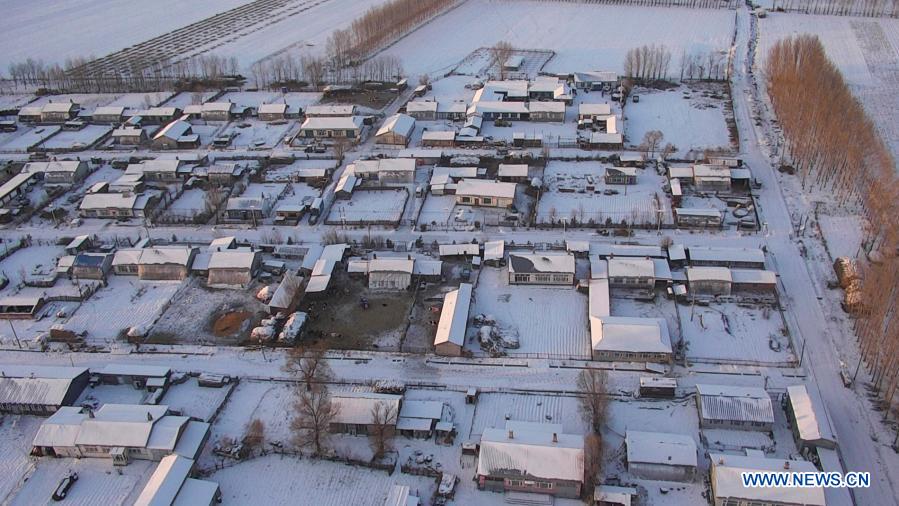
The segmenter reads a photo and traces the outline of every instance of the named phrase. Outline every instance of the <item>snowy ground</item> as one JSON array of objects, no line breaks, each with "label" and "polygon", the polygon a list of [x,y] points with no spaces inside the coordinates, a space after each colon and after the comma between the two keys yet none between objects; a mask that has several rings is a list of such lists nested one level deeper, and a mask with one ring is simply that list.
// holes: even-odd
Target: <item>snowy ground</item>
[{"label": "snowy ground", "polygon": [[[481,314],[491,316],[496,322],[500,334],[511,336],[517,335],[521,348],[508,350],[509,355],[532,354],[544,356],[572,358],[591,358],[589,329],[587,321],[587,297],[568,286],[561,287],[509,285],[507,268],[483,267],[480,272],[474,292],[470,316]],[[470,336],[466,343],[466,348],[480,352],[474,325],[469,325]],[[555,318],[545,318],[546,313],[552,314]]]},{"label": "snowy ground", "polygon": [[278,125],[256,120],[244,120],[230,123],[219,135],[234,135],[229,147],[235,149],[264,150],[273,148],[280,144],[291,130],[296,129],[297,121],[289,121]]},{"label": "snowy ground", "polygon": [[80,130],[74,131],[62,131],[58,134],[40,144],[39,148],[50,150],[75,150],[84,149],[92,145],[98,141],[104,136],[111,132],[112,127],[100,125],[88,125]]},{"label": "snowy ground", "polygon": [[[608,219],[618,225],[623,219],[630,223],[656,223],[659,216],[658,209],[663,210],[662,223],[673,223],[669,200],[662,190],[665,179],[650,169],[638,169],[637,185],[607,185],[603,178],[605,169],[613,165],[596,162],[572,162],[550,161],[544,171],[544,185],[548,188],[540,197],[537,213],[537,222],[558,222],[562,219],[581,222],[606,223]],[[595,192],[586,192],[586,187],[592,178]],[[617,191],[616,195],[603,195],[606,189]]]},{"label": "snowy ground", "polygon": [[0,152],[25,152],[30,148],[39,144],[62,129],[58,126],[42,126],[30,127],[21,125],[17,131],[9,133],[0,133]]},{"label": "snowy ground", "polygon": [[[547,72],[560,73],[600,69],[622,72],[625,53],[633,47],[653,43],[667,46],[676,60],[684,49],[689,53],[723,49],[729,46],[732,35],[734,14],[727,10],[695,10],[671,8],[647,8],[578,3],[493,0],[472,0],[436,19],[389,48],[386,52],[400,58],[408,75],[443,74],[451,70],[475,49],[492,46],[502,39],[518,48],[551,50],[557,52],[543,70]],[[610,37],[608,31],[596,28],[614,23],[614,31],[627,37]]]},{"label": "snowy ground", "polygon": [[875,124],[895,157],[899,157],[899,99],[894,91],[899,88],[899,20],[884,18],[866,18],[776,13],[760,21],[759,62],[763,66],[769,48],[779,40],[788,36],[807,33],[817,35],[821,40],[829,57],[839,69]]},{"label": "snowy ground", "polygon": [[[731,147],[725,115],[730,113],[725,112],[726,100],[709,97],[703,90],[709,86],[694,86],[684,85],[664,91],[644,88],[635,88],[632,93],[639,96],[639,103],[627,103],[625,123],[627,142],[633,146],[640,146],[647,131],[660,130],[664,135],[661,146],[670,143],[677,147],[676,156],[689,159],[702,156],[704,150],[709,149],[730,151]],[[712,88],[713,92],[721,93],[722,87]]]},{"label": "snowy ground", "polygon": [[[699,306],[677,305],[684,339],[688,343],[686,354],[689,359],[733,360],[751,363],[774,363],[789,362],[795,358],[788,345],[789,339],[782,334],[783,323],[779,313],[775,310],[754,309],[742,307],[735,304],[713,304],[709,306]],[[769,346],[769,340],[775,340],[780,349],[776,351]]]},{"label": "snowy ground", "polygon": [[337,164],[336,160],[325,159],[323,160],[299,160],[287,165],[270,166],[266,170],[263,177],[268,182],[282,182],[291,181],[295,179],[298,172],[304,169],[334,169]]},{"label": "snowy ground", "polygon": [[216,412],[224,401],[232,385],[228,385],[221,388],[209,388],[199,386],[197,378],[190,377],[183,383],[171,385],[166,392],[160,404],[168,405],[170,409],[180,412],[183,416],[187,416],[208,422],[215,416]]},{"label": "snowy ground", "polygon": [[404,208],[408,199],[408,192],[402,189],[378,191],[357,189],[350,200],[336,200],[333,204],[327,219],[328,224],[363,224],[372,222],[385,223],[397,223],[402,216]]}]

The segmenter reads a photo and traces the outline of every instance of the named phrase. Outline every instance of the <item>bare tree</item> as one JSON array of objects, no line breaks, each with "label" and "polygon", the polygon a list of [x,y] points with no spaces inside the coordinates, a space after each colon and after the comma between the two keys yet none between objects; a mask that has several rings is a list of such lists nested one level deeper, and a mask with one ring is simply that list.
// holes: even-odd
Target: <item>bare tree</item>
[{"label": "bare tree", "polygon": [[607,396],[606,374],[604,370],[589,368],[581,371],[578,376],[577,383],[577,388],[580,394],[579,401],[579,410],[583,420],[593,433],[599,434],[605,420],[608,401]]},{"label": "bare tree", "polygon": [[602,451],[603,441],[601,437],[598,433],[588,433],[584,438],[584,492],[592,496],[595,486],[599,484],[599,479],[602,468]]},{"label": "bare tree", "polygon": [[652,130],[645,133],[641,145],[641,149],[651,158],[655,156],[655,153],[664,137],[663,132],[656,130]]},{"label": "bare tree", "polygon": [[312,390],[314,386],[322,384],[332,378],[333,374],[325,356],[326,349],[324,342],[310,346],[302,346],[289,349],[286,364],[285,362],[284,370],[300,377],[307,391]]},{"label": "bare tree", "polygon": [[345,154],[349,147],[349,143],[343,139],[339,139],[333,144],[332,148],[334,152],[334,157],[338,162],[342,162],[344,158]]},{"label": "bare tree", "polygon": [[326,386],[320,384],[310,389],[298,389],[298,398],[295,404],[295,413],[291,425],[294,432],[294,443],[300,448],[312,447],[314,455],[322,455],[326,447],[329,434],[330,424],[339,412],[339,407],[333,404],[328,390]]},{"label": "bare tree", "polygon": [[391,441],[395,431],[398,413],[395,405],[379,401],[372,407],[371,414],[371,422],[372,426],[370,430],[371,444],[375,459],[381,458],[390,449]]},{"label": "bare tree", "polygon": [[490,48],[490,53],[493,60],[499,71],[500,79],[505,79],[505,67],[514,52],[513,46],[508,41],[500,41]]},{"label": "bare tree", "polygon": [[265,424],[258,418],[253,418],[247,425],[243,441],[244,446],[250,449],[254,449],[259,447],[264,443],[265,435]]}]

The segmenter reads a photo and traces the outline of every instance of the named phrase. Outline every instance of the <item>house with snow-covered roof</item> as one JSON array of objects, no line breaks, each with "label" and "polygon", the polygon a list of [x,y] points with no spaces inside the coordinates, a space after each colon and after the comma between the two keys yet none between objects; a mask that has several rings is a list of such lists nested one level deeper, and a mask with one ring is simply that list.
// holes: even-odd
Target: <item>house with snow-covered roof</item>
[{"label": "house with snow-covered roof", "polygon": [[462,179],[455,185],[456,204],[486,207],[511,207],[514,203],[516,187],[516,183],[503,182],[475,179]]},{"label": "house with snow-covered roof", "polygon": [[444,300],[434,339],[435,354],[445,356],[461,356],[465,340],[473,286],[468,283],[461,283],[458,289],[451,291],[444,295]]},{"label": "house with snow-covered roof", "polygon": [[805,487],[746,487],[742,479],[743,474],[749,472],[798,473],[813,473],[819,471],[811,462],[800,460],[792,460],[766,457],[762,454],[732,455],[720,453],[709,453],[709,459],[711,463],[710,475],[712,502],[714,506],[744,505],[761,506],[825,506],[826,502],[824,488],[819,486]]},{"label": "house with snow-covered roof", "polygon": [[627,430],[625,439],[626,453],[628,470],[631,474],[642,479],[670,481],[690,481],[694,477],[697,467],[697,444],[691,436],[667,433],[635,431]]},{"label": "house with snow-covered roof", "polygon": [[221,251],[212,251],[208,265],[207,284],[217,286],[246,286],[252,281],[259,269],[262,261],[262,257],[259,251],[254,251],[245,248],[241,249],[228,249]]},{"label": "house with snow-covered roof", "polygon": [[375,144],[405,148],[409,143],[415,128],[415,119],[408,115],[399,113],[388,117],[377,131],[375,135]]},{"label": "house with snow-covered roof", "polygon": [[508,266],[509,284],[515,284],[572,285],[575,279],[575,258],[571,253],[547,252],[513,252],[509,254]]},{"label": "house with snow-covered roof", "polygon": [[[372,411],[379,403],[383,404],[396,415],[400,412],[402,401],[402,395],[385,394],[370,392],[342,392],[331,396],[331,402],[337,409],[337,414],[330,420],[329,428],[331,432],[359,435],[368,434],[373,426],[373,420]],[[396,424],[395,417],[393,422],[388,424],[395,429]]]},{"label": "house with snow-covered roof", "polygon": [[53,415],[60,407],[72,405],[88,384],[89,374],[87,368],[62,366],[30,366],[6,365],[0,367],[0,412],[44,416]]},{"label": "house with snow-covered roof", "polygon": [[697,384],[697,403],[699,411],[700,427],[707,428],[738,429],[747,430],[768,431],[772,430],[774,422],[774,410],[771,398],[763,388],[722,385]]}]

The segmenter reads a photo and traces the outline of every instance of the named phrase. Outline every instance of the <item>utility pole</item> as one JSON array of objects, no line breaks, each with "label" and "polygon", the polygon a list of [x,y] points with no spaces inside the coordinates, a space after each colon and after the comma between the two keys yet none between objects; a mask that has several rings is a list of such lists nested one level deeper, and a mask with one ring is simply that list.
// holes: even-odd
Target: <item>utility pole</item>
[{"label": "utility pole", "polygon": [[7,320],[9,324],[11,329],[18,348],[21,349],[22,347],[20,342],[17,336],[17,334],[11,319]]}]

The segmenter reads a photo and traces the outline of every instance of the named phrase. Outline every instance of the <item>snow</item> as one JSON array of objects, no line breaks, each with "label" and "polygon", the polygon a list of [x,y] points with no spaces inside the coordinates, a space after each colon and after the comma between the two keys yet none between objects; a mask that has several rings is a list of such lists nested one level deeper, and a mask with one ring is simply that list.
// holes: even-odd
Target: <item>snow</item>
[{"label": "snow", "polygon": [[61,126],[39,126],[35,127],[20,127],[16,132],[0,134],[0,152],[25,152],[30,148],[39,144],[61,130]]},{"label": "snow", "polygon": [[357,189],[353,192],[351,200],[338,200],[334,202],[327,219],[328,223],[338,224],[393,223],[399,221],[402,215],[408,199],[408,192],[401,188],[390,190],[371,190]]},{"label": "snow", "polygon": [[[775,310],[758,309],[741,307],[736,304],[714,304],[710,306],[677,305],[683,338],[687,346],[686,354],[689,360],[708,360],[741,363],[776,364],[790,363],[796,358],[790,347],[790,340],[781,333],[784,325],[779,312]],[[780,348],[776,351],[769,346],[769,341],[775,341]]]},{"label": "snow", "polygon": [[112,127],[100,125],[88,125],[81,129],[76,131],[62,131],[51,138],[41,143],[40,148],[51,150],[75,150],[87,148],[95,143],[112,131]]},{"label": "snow", "polygon": [[36,468],[9,504],[17,506],[26,506],[34,504],[36,500],[49,502],[50,498],[62,479],[70,472],[77,472],[79,479],[70,489],[65,501],[68,504],[87,506],[99,504],[122,505],[133,504],[156,463],[146,461],[134,461],[127,466],[117,468],[121,474],[110,471],[110,460],[93,458],[77,459],[66,458],[62,459],[45,458],[40,460]]},{"label": "snow", "polygon": [[[496,0],[471,0],[434,20],[390,47],[386,52],[400,58],[408,75],[442,74],[452,69],[471,52],[482,47],[489,47],[501,40],[509,41],[514,47],[555,51],[555,55],[544,68],[545,72],[560,73],[593,70],[610,70],[622,72],[625,54],[629,49],[644,44],[658,44],[668,46],[675,58],[685,49],[688,53],[723,49],[729,46],[732,35],[734,13],[725,9],[716,10],[614,6],[594,4]],[[614,22],[614,30],[597,30],[597,26],[607,26]]]}]

